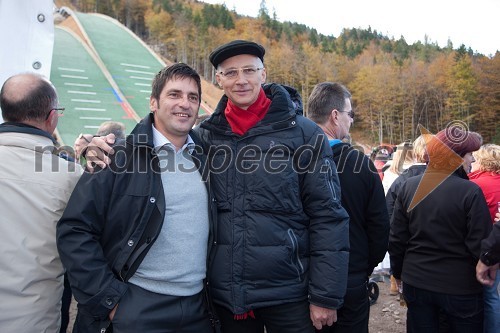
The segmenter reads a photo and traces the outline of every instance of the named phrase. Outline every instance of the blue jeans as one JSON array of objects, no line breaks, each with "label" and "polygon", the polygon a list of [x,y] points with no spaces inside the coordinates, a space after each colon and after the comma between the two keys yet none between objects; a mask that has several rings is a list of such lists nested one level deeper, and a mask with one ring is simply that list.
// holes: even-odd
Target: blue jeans
[{"label": "blue jeans", "polygon": [[466,295],[453,295],[433,292],[414,287],[405,283],[403,284],[403,294],[408,306],[407,317],[408,332],[417,333],[435,333],[439,332],[439,319],[440,313],[445,316],[451,333],[479,333],[483,332],[483,312],[484,302],[482,293]]},{"label": "blue jeans", "polygon": [[500,271],[498,269],[495,282],[492,287],[484,286],[484,333],[496,333],[500,332]]}]

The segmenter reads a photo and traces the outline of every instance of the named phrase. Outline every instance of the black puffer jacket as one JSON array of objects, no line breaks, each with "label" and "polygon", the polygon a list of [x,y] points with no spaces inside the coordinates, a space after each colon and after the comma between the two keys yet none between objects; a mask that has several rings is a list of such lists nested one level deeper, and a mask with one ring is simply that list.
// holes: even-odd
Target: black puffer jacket
[{"label": "black puffer jacket", "polygon": [[[264,119],[242,136],[233,133],[224,115],[227,97],[223,96],[212,117],[201,124],[198,132],[209,157],[211,169],[211,181],[218,208],[217,238],[218,242],[209,274],[214,301],[238,314],[252,309],[309,299],[311,303],[328,308],[337,308],[341,306],[346,287],[349,243],[348,226],[348,215],[341,205],[339,183],[331,150],[321,129],[311,121],[297,114],[301,112],[300,97],[295,90],[275,84],[264,85],[265,94],[273,101]],[[307,163],[316,156],[318,163]]]}]

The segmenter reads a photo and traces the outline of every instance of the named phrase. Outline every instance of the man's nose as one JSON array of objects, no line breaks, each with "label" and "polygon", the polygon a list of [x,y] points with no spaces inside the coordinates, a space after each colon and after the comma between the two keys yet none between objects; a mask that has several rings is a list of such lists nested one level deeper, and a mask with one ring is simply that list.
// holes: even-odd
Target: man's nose
[{"label": "man's nose", "polygon": [[185,95],[186,96],[183,96],[181,100],[180,105],[185,108],[189,108],[190,107],[189,96]]},{"label": "man's nose", "polygon": [[238,82],[242,81],[247,82],[247,78],[245,74],[244,74],[242,69],[238,69],[237,72],[236,81]]}]

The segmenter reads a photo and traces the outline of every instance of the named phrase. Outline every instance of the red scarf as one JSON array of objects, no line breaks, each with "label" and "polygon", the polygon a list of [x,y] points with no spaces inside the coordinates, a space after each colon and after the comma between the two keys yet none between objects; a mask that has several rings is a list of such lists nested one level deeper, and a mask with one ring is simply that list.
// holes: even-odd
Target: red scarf
[{"label": "red scarf", "polygon": [[233,132],[239,135],[243,135],[251,128],[261,120],[263,119],[269,108],[271,101],[265,94],[264,90],[261,87],[259,95],[256,101],[246,110],[242,109],[237,106],[229,99],[225,110],[225,114],[226,118],[230,125]]}]

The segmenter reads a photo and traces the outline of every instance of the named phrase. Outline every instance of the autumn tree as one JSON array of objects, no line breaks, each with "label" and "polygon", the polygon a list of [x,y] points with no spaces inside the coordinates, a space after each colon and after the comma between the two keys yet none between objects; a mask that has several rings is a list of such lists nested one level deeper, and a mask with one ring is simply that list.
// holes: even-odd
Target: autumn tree
[{"label": "autumn tree", "polygon": [[494,142],[500,145],[500,52],[497,52],[493,58],[481,57],[478,61],[477,65],[478,87],[478,103],[476,116],[473,122],[475,129],[480,130],[485,142]]},{"label": "autumn tree", "polygon": [[146,13],[145,18],[145,23],[150,35],[150,43],[153,44],[155,50],[160,51],[161,55],[170,56],[173,54],[169,52],[169,45],[173,42],[174,32],[174,23],[172,18],[170,14],[162,9],[160,7],[156,13],[153,9],[149,9]]},{"label": "autumn tree", "polygon": [[78,10],[86,12],[100,12],[118,19],[144,39],[157,51],[171,61],[182,61],[192,66],[208,81],[214,83],[215,72],[208,59],[210,52],[219,45],[234,39],[252,40],[263,45],[266,50],[265,64],[269,81],[290,85],[300,91],[305,105],[312,87],[321,81],[335,81],[346,85],[353,94],[353,105],[356,110],[355,128],[369,134],[373,142],[389,141],[395,143],[416,138],[418,123],[435,133],[442,129],[450,120],[464,120],[472,129],[480,131],[486,141],[500,142],[499,116],[500,112],[500,53],[490,57],[473,54],[471,47],[463,45],[455,49],[451,40],[443,49],[427,35],[422,42],[408,44],[403,36],[396,40],[383,35],[375,29],[344,28],[339,36],[326,36],[303,24],[295,22],[279,22],[276,10],[270,15],[265,0],[261,0],[257,18],[240,15],[233,10],[228,10],[225,5],[213,5],[194,0],[59,0]]},{"label": "autumn tree", "polygon": [[466,53],[457,53],[456,60],[449,73],[447,85],[449,92],[447,101],[448,115],[447,120],[464,120],[469,126],[471,120],[474,116],[473,112],[476,105],[477,89],[477,79],[472,69],[472,64],[470,56]]}]

